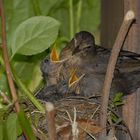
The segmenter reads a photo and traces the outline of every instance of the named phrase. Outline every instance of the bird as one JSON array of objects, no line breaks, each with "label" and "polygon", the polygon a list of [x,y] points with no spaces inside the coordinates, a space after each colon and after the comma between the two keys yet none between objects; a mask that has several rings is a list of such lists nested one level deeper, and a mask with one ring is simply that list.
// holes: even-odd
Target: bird
[{"label": "bird", "polygon": [[[68,58],[66,59],[68,59],[63,65],[62,73],[67,73],[71,69],[77,69],[77,74],[78,76],[82,74],[84,74],[84,76],[80,82],[79,81],[80,90],[80,94],[87,97],[100,94],[101,96],[105,76],[109,59],[111,53],[111,49],[102,47],[98,45],[95,44],[95,39],[93,35],[89,32],[85,31],[79,31],[81,32],[75,34],[74,38],[68,43],[66,47],[63,48],[60,54],[60,59]],[[112,82],[111,93],[113,94],[118,92],[122,92],[125,94],[129,94],[133,92],[138,88],[140,87],[140,54],[133,53],[128,51],[121,50],[117,62],[114,74],[113,83]]]},{"label": "bird", "polygon": [[[73,70],[68,80],[64,80],[64,79],[59,81],[58,83],[53,83],[50,85],[47,84],[36,93],[36,98],[37,98],[43,101],[55,102],[56,101],[69,96],[73,96],[78,95],[79,91],[78,84],[81,79],[82,79],[83,75],[81,77],[77,78],[76,73],[75,75],[76,71],[77,70]],[[49,61],[48,59],[47,63]]]},{"label": "bird", "polygon": [[[95,39],[93,35],[89,32],[85,31],[81,31],[77,33],[72,39],[61,51],[59,57],[55,49],[52,49],[49,60],[48,58],[42,61],[41,68],[42,73],[45,80],[47,84],[42,88],[38,95],[42,95],[37,97],[48,101],[49,100],[53,101],[67,96],[73,95],[77,96],[78,95],[90,98],[97,95],[102,95],[102,90],[108,63],[111,52],[111,49],[100,46],[95,44]],[[140,54],[133,53],[128,51],[121,50],[117,62],[115,69],[113,80],[110,93],[114,95],[115,93],[122,92],[126,95],[136,91],[136,89],[140,87]]]},{"label": "bird", "polygon": [[57,53],[55,48],[54,47],[51,51],[49,59],[48,57],[44,59],[43,60],[41,63],[40,70],[41,68],[42,75],[46,83],[46,86],[54,85],[57,84],[57,83],[59,79],[60,81],[59,76],[63,63],[68,59],[59,60],[59,55]]}]

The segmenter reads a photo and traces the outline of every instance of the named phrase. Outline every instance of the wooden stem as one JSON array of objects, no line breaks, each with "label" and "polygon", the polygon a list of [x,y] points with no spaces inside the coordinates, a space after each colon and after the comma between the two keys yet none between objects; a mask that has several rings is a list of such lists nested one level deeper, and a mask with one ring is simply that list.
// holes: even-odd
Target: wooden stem
[{"label": "wooden stem", "polygon": [[[103,93],[101,106],[100,123],[101,127],[104,128],[106,127],[107,121],[107,110],[109,98],[109,95],[112,81],[114,73],[115,67],[119,53],[124,42],[127,34],[131,25],[135,18],[134,12],[132,11],[128,11],[125,16],[119,31],[113,47],[109,61],[106,74],[105,77],[105,79],[103,89]],[[106,137],[106,130],[105,128],[101,135],[102,139],[105,135]]]},{"label": "wooden stem", "polygon": [[10,65],[9,61],[7,48],[6,37],[6,23],[5,19],[4,10],[3,2],[4,1],[0,0],[0,11],[1,21],[2,37],[2,52],[5,66],[7,77],[11,93],[13,101],[15,105],[16,112],[19,112],[20,110],[20,108],[17,95],[16,92],[15,86],[12,78],[12,74]]},{"label": "wooden stem", "polygon": [[[4,9],[3,0],[0,0],[0,13],[1,21],[2,37],[2,53],[4,61],[5,68],[6,72],[9,85],[10,89],[10,90],[12,97],[16,112],[19,113],[20,111],[20,107],[17,94],[16,95],[16,90],[12,76],[12,73],[9,60],[7,48],[6,35],[6,22],[4,13]],[[24,130],[23,128],[24,137],[25,135],[26,140],[28,140],[28,136],[27,136],[25,131]]]},{"label": "wooden stem", "polygon": [[49,102],[47,102],[46,105],[47,121],[48,127],[48,131],[49,139],[52,140],[57,140],[56,130],[55,123],[55,109],[53,104]]}]

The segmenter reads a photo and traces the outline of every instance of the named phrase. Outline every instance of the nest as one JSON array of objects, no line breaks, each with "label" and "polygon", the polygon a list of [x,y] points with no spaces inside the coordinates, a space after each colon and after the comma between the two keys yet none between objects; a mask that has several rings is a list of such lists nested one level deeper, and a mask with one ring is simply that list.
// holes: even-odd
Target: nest
[{"label": "nest", "polygon": [[[84,97],[77,97],[72,96],[74,97],[68,97],[54,102],[53,104],[55,108],[55,121],[56,131],[58,139],[63,140],[67,140],[68,136],[70,140],[71,140],[72,130],[72,126],[74,122],[74,120],[77,124],[78,136],[78,140],[93,140],[98,138],[98,134],[104,129],[99,126],[99,118],[100,108],[100,104],[97,100],[97,98],[93,98],[89,99]],[[28,116],[29,116],[32,122],[33,126],[32,126],[36,136],[39,140],[48,139],[48,119],[46,114],[42,114],[36,110],[35,109],[32,104],[28,104],[28,109],[29,107],[30,113]],[[108,132],[109,131],[115,126],[108,128]],[[110,116],[112,115],[108,115],[108,119],[109,120],[111,120]],[[108,114],[111,112],[109,111],[108,111]],[[117,110],[113,110],[114,112]],[[44,105],[46,104],[44,103],[43,103]]]},{"label": "nest", "polygon": [[[78,123],[78,127],[77,128],[79,131],[79,136],[83,136],[85,140],[87,138],[93,139],[92,137],[97,135],[100,131],[101,133],[101,129],[99,126],[99,119],[100,105],[97,101],[96,99],[89,99],[82,97],[69,97],[56,101],[53,103],[55,107],[55,123],[56,127],[57,135],[59,135],[60,139],[64,139],[62,138],[66,130],[64,129],[70,129],[68,130],[69,132],[67,133],[71,133],[71,127],[74,120],[76,114],[76,122]],[[46,114],[42,114],[36,110],[35,109],[32,104],[28,104],[28,106],[30,114],[28,114],[32,122],[35,133],[39,139],[43,139],[48,137],[48,131],[47,118]],[[83,138],[79,138],[82,139],[83,139]]]}]

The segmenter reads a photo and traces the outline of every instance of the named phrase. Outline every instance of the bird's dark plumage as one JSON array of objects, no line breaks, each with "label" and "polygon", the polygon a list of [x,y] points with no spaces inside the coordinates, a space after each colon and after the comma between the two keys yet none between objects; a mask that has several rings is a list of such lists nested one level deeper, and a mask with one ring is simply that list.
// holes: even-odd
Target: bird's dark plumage
[{"label": "bird's dark plumage", "polygon": [[[63,91],[65,92],[70,92],[68,85],[68,82],[66,82],[70,78],[70,74],[72,69],[76,69],[78,78],[82,75],[84,75],[82,79],[80,80],[78,84],[79,88],[79,92],[81,96],[87,96],[87,97],[99,94],[101,95],[105,76],[108,62],[111,53],[111,49],[104,48],[99,46],[95,45],[95,41],[93,35],[90,33],[85,31],[81,31],[75,35],[73,39],[69,42],[65,48],[63,48],[60,54],[60,59],[62,60],[67,59],[67,61],[66,61],[61,64],[61,68],[57,71],[55,71],[58,80],[53,84],[57,85],[58,84],[60,90],[60,86],[65,87],[58,83],[62,81],[61,80],[65,81],[67,86],[62,91],[58,90],[58,86],[55,87],[55,94],[60,95],[60,96],[64,94]],[[140,87],[140,54],[138,54],[126,51],[121,51],[116,65],[111,91],[112,93],[123,92],[127,94],[130,93],[134,92],[136,89]],[[43,64],[41,68],[43,73],[44,77],[46,77],[51,74],[53,67],[58,67],[54,63],[52,67],[47,60],[47,65],[43,60]],[[48,91],[49,91],[46,86],[42,94],[44,94]]]},{"label": "bird's dark plumage", "polygon": [[[64,66],[65,71],[68,71],[72,67],[77,69],[78,73],[78,75],[85,74],[84,78],[80,81],[81,94],[85,96],[91,96],[95,94],[101,94],[105,75],[109,58],[111,53],[111,49],[104,48],[96,45],[95,44],[93,35],[90,33],[85,31],[81,31],[75,35],[74,39],[72,39],[70,43],[61,51],[61,58],[63,59],[65,55],[65,52],[70,52],[68,56],[69,56],[69,60],[67,62]],[[112,85],[111,92],[115,93],[118,92],[131,93],[135,91],[139,86],[140,88],[140,54],[138,54],[126,51],[121,51],[117,62],[113,81]],[[73,46],[70,45],[72,44]]]}]

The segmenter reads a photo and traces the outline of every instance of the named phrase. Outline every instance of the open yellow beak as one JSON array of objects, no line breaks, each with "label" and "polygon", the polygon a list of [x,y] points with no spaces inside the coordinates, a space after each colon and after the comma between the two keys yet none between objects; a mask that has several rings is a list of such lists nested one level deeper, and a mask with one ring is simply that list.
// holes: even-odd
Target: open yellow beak
[{"label": "open yellow beak", "polygon": [[76,69],[74,70],[72,70],[71,75],[69,81],[69,87],[70,87],[79,79],[76,74]]},{"label": "open yellow beak", "polygon": [[50,54],[50,60],[53,61],[59,61],[59,56],[57,52],[55,47],[53,47]]},{"label": "open yellow beak", "polygon": [[83,74],[79,77],[77,77],[76,72],[77,70],[76,69],[72,71],[68,84],[68,87],[71,88],[75,88],[75,92],[76,94],[80,94],[80,87],[78,85],[80,84],[78,84],[80,80],[84,77],[85,74]]}]

